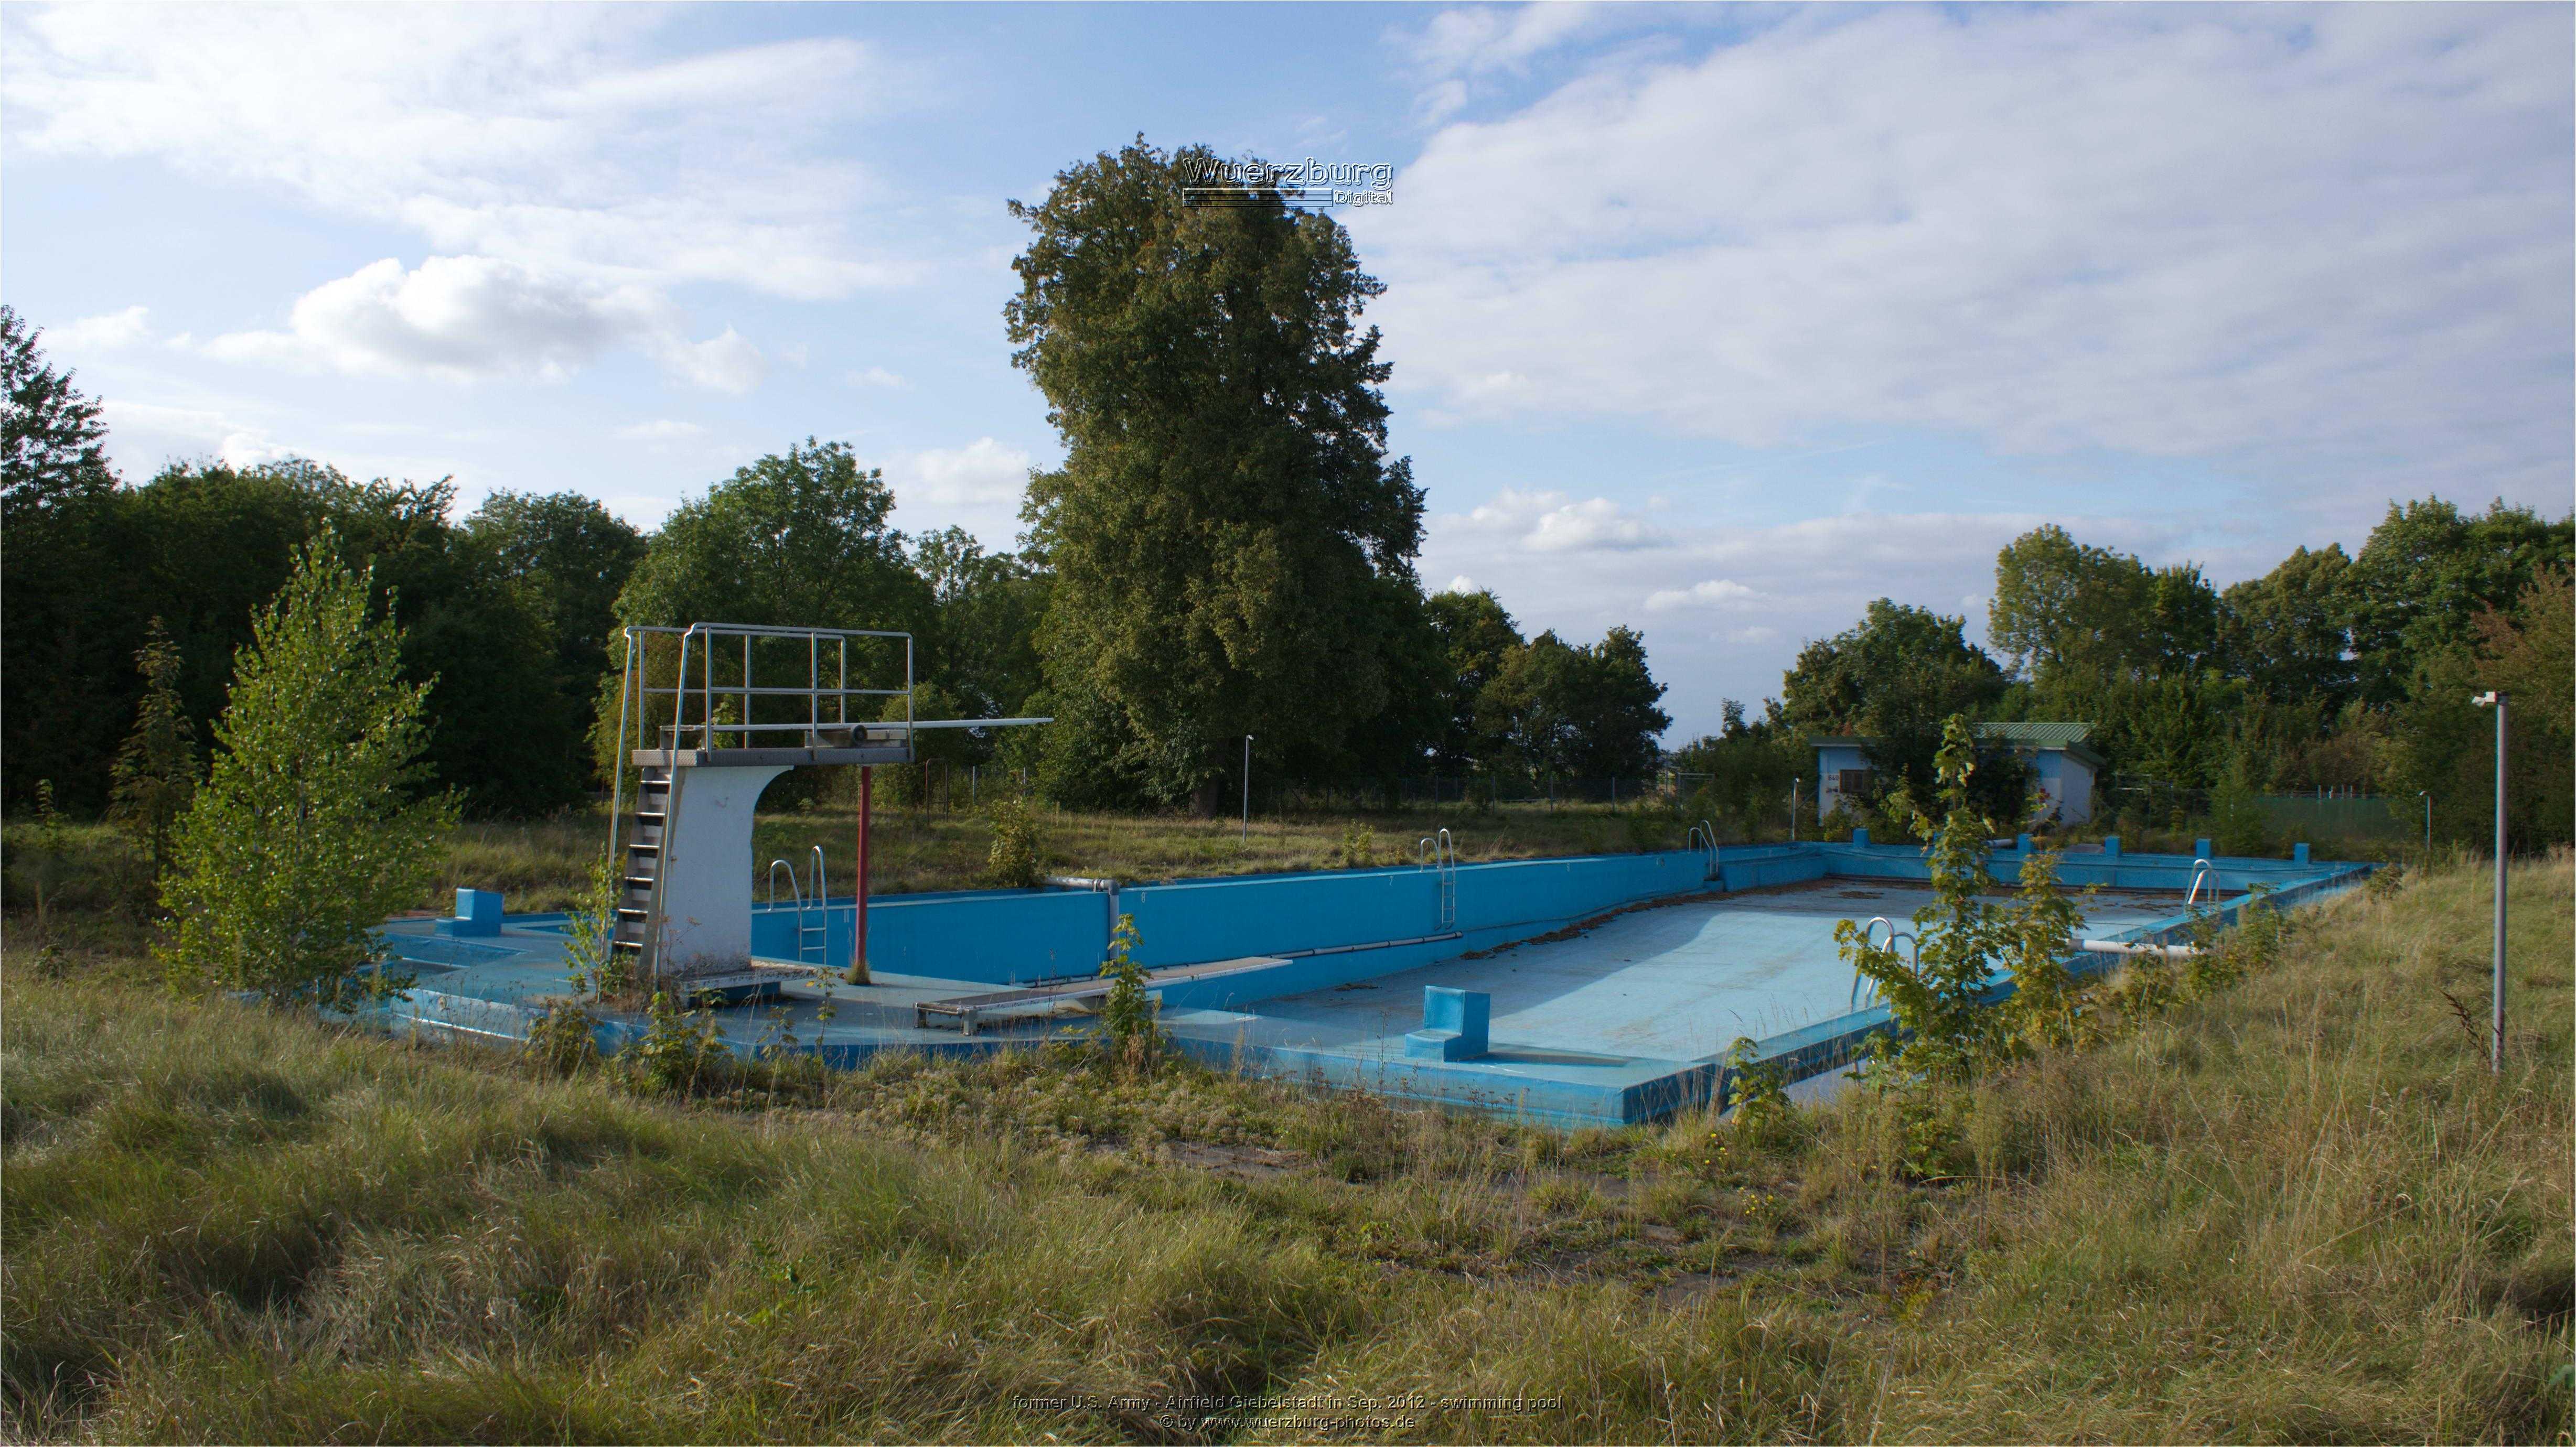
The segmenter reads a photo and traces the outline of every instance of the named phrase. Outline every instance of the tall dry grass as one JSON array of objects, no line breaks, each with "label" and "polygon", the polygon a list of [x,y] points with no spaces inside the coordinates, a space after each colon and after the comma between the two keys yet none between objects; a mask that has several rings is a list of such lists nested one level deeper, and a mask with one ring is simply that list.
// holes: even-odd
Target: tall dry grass
[{"label": "tall dry grass", "polygon": [[1755,1138],[1714,1120],[1566,1135],[1179,1068],[1140,1078],[1074,1050],[964,1062],[888,1059],[790,1107],[638,1101],[598,1074],[548,1081],[505,1056],[410,1047],[297,1017],[150,992],[113,956],[81,957],[61,980],[0,963],[0,1405],[10,1437],[136,1440],[1293,1440],[2566,1440],[2570,1341],[2570,860],[2563,854],[2516,870],[2514,1068],[2497,1081],[2440,992],[2483,1000],[2485,877],[2457,868],[2313,911],[2273,968],[2082,1051],[2038,1058],[1975,1090],[1928,1101],[1858,1094]]}]

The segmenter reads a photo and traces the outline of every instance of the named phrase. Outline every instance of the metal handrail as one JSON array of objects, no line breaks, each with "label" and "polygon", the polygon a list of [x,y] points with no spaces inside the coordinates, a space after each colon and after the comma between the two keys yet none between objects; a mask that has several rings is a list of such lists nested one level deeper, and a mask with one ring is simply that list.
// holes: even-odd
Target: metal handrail
[{"label": "metal handrail", "polygon": [[1433,868],[1439,870],[1436,885],[1439,926],[1443,929],[1454,928],[1456,914],[1456,880],[1457,860],[1455,844],[1448,827],[1440,827],[1434,836],[1425,836],[1417,844],[1417,868]]},{"label": "metal handrail", "polygon": [[802,964],[828,963],[828,959],[819,962],[806,959],[806,938],[818,929],[808,923],[809,908],[824,910],[825,922],[819,929],[825,936],[825,952],[828,957],[829,923],[824,848],[818,843],[811,848],[812,884],[810,892],[800,882],[793,862],[783,858],[774,858],[770,864],[766,882],[769,893],[768,908],[777,908],[776,888],[779,870],[785,868],[796,913],[796,945],[798,962]]},{"label": "metal handrail", "polygon": [[[1919,970],[1919,940],[1913,933],[1899,930],[1886,916],[1876,916],[1864,924],[1863,948],[1868,949],[1875,927],[1885,925],[1890,932],[1885,948],[1893,952],[1899,940],[1907,941],[1912,947],[1908,955],[1909,963]],[[1856,966],[1846,1010],[1856,1010],[1866,1004],[1876,1003],[1880,997],[1876,982],[1870,979]],[[1869,986],[1864,995],[1863,984]]]},{"label": "metal handrail", "polygon": [[[825,730],[884,728],[910,738],[916,722],[912,711],[915,653],[913,636],[904,631],[698,622],[686,626],[630,625],[623,630],[629,646],[627,676],[621,692],[621,738],[626,736],[627,697],[632,697],[639,712],[648,711],[652,697],[673,697],[676,716],[661,729],[671,749],[693,732],[701,748],[713,749],[720,735],[734,735],[745,748],[760,734],[790,733],[816,739]],[[854,639],[902,640],[904,685],[899,688],[853,687],[850,680],[849,642]],[[755,679],[756,642],[806,642],[809,678],[800,685],[761,684]],[[671,685],[655,685],[645,670],[644,641],[651,636],[678,637],[680,648]],[[798,697],[808,700],[808,717],[803,721],[765,722],[754,717],[755,699]],[[719,639],[742,640],[741,680],[733,685],[716,682],[713,656]],[[852,719],[851,698],[904,698],[902,721]],[[718,697],[740,700],[740,720],[718,721],[715,706]],[[834,683],[825,685],[823,644],[831,643]],[[694,696],[700,704],[698,720],[687,719],[687,702]],[[693,685],[689,674],[694,660],[699,678]],[[828,698],[833,703],[827,720],[822,704]]]},{"label": "metal handrail", "polygon": [[2186,900],[2186,910],[2196,907],[2201,887],[2205,881],[2210,882],[2214,899],[2219,889],[2215,882],[2216,870],[2214,864],[2206,858],[2196,858],[2193,862],[2195,873]]},{"label": "metal handrail", "polygon": [[1719,847],[1712,822],[1703,819],[1692,826],[1686,838],[1686,847],[1690,847],[1690,840],[1698,840],[1706,859],[1704,881],[1717,879],[1719,866]]}]

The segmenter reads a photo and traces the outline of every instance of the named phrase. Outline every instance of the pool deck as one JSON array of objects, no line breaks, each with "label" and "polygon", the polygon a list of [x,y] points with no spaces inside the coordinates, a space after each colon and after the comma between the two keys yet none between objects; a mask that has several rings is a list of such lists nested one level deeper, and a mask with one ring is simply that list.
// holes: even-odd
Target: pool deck
[{"label": "pool deck", "polygon": [[[1350,946],[1257,958],[1225,993],[1169,972],[1163,1021],[1178,1049],[1224,1068],[1567,1126],[1637,1122],[1722,1097],[1729,1047],[1743,1037],[1795,1079],[1827,1072],[1888,1023],[1885,1007],[1860,1005],[1832,934],[1838,921],[1884,916],[1910,931],[1913,911],[1933,901],[1916,850],[1862,845],[1737,852],[1709,885],[1564,917],[1474,926],[1423,944],[1411,924],[1380,933],[1401,947]],[[1095,999],[982,1022],[974,1033],[920,1023],[916,1005],[994,992],[996,981],[877,970],[864,988],[787,966],[762,1002],[716,1012],[723,1036],[746,1053],[782,1027],[832,1065],[850,1067],[885,1049],[970,1055],[1089,1034]],[[396,919],[383,929],[389,950],[420,977],[390,1023],[412,1030],[522,1039],[534,1014],[565,993],[561,916],[508,916],[497,935],[454,939],[429,918]],[[2079,898],[2085,938],[2172,939],[2189,924],[2179,884],[2190,860],[2110,855],[2094,882],[2167,887],[2102,889]],[[1406,1034],[1421,1027],[1427,986],[1480,992],[1491,998],[1490,1048],[1456,1061],[1407,1056]],[[2351,885],[2367,868],[2297,861],[2231,863],[2235,875],[2278,889],[2285,904]],[[600,1026],[605,1047],[631,1040],[642,1022],[618,1017]],[[1810,877],[1769,884],[1789,864]],[[1378,883],[1352,871],[1349,886],[1376,890]]]}]

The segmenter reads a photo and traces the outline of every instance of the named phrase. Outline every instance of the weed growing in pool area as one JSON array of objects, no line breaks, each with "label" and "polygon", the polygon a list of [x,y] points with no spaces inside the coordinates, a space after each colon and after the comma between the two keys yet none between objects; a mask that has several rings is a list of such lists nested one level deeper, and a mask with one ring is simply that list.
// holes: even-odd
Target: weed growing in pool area
[{"label": "weed growing in pool area", "polygon": [[1100,1009],[1102,1038],[1124,1069],[1150,1072],[1160,1055],[1163,1041],[1157,1018],[1158,1002],[1149,992],[1149,973],[1133,956],[1140,937],[1132,914],[1121,913],[1110,937],[1108,955],[1099,972],[1112,983]]}]

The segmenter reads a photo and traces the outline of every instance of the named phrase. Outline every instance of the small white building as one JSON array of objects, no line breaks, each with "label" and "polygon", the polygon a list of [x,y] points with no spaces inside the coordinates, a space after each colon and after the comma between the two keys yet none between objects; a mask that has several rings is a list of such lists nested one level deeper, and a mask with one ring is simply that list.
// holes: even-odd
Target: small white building
[{"label": "small white building", "polygon": [[[2090,724],[2063,722],[1996,722],[1971,725],[1978,738],[2005,741],[2014,753],[2034,765],[2041,796],[2038,821],[2067,827],[2085,822],[2092,814],[2096,778],[2107,762],[2084,742],[2090,734]],[[1867,751],[1874,741],[1857,735],[1812,738],[1817,758],[1819,816],[1830,813],[1848,795],[1856,802],[1871,792],[1872,770]]]}]

